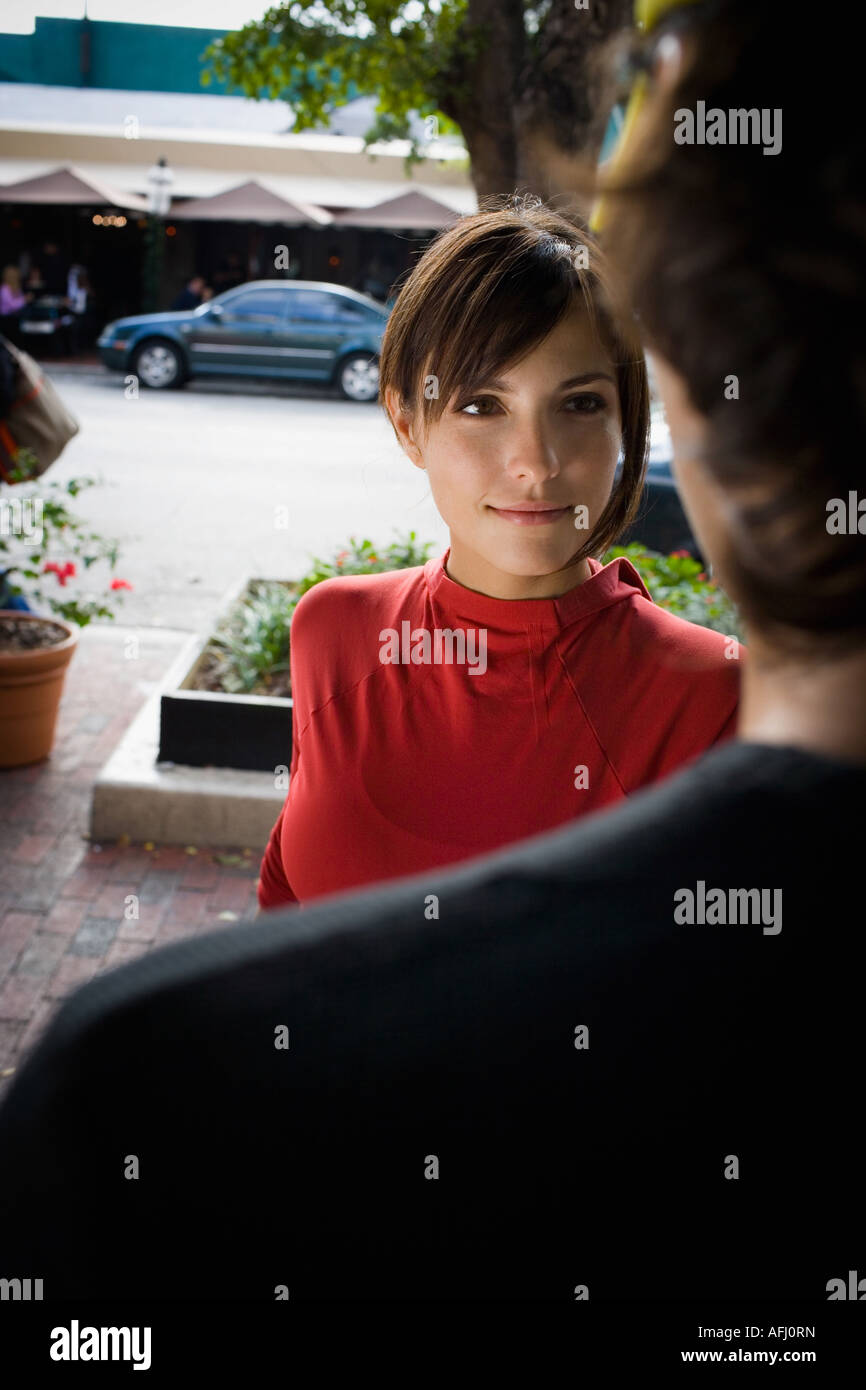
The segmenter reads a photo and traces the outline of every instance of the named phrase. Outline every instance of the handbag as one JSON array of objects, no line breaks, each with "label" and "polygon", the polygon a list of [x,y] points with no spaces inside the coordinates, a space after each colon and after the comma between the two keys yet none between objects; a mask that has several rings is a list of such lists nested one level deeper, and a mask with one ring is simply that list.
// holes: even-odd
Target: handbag
[{"label": "handbag", "polygon": [[7,483],[13,482],[9,474],[21,466],[18,461],[19,450],[29,449],[35,457],[36,463],[21,482],[40,476],[59,456],[70,439],[80,431],[79,423],[67,409],[55,388],[35,360],[7,339],[0,339],[0,352],[9,354],[14,364],[14,391],[0,424],[0,479]]}]

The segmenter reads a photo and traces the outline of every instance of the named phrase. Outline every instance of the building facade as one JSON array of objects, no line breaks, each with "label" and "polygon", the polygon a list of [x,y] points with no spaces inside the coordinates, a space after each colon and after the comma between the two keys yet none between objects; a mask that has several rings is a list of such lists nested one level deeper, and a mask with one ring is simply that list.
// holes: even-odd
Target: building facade
[{"label": "building facade", "polygon": [[[162,159],[171,177],[171,203],[158,224],[159,241],[157,303],[145,306],[165,308],[192,275],[201,275],[216,293],[230,280],[288,275],[365,287],[384,275],[392,285],[443,224],[477,207],[465,152],[458,141],[431,144],[426,161],[406,172],[407,141],[364,148],[363,133],[370,125],[376,97],[358,96],[337,114],[329,129],[294,134],[291,101],[254,101],[215,83],[204,90],[200,81],[204,49],[225,31],[39,18],[32,35],[0,34],[0,260],[27,273],[50,242],[57,244],[67,264],[84,266],[90,284],[93,332],[110,318],[142,309],[153,228],[146,210],[151,169]],[[369,212],[411,190],[419,194],[404,225]],[[219,195],[229,195],[227,216],[219,213]],[[247,197],[232,192],[256,185]]]}]

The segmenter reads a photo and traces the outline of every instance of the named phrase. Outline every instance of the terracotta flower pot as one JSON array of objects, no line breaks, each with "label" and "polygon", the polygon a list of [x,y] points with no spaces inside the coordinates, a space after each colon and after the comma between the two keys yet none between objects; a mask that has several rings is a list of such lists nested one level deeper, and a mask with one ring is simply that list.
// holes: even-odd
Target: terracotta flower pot
[{"label": "terracotta flower pot", "polygon": [[48,756],[53,744],[57,715],[67,668],[79,639],[80,630],[77,626],[55,618],[46,618],[32,613],[0,609],[0,619],[11,619],[17,624],[48,623],[57,628],[57,643],[24,651],[0,648],[0,767],[15,767],[39,761]]}]

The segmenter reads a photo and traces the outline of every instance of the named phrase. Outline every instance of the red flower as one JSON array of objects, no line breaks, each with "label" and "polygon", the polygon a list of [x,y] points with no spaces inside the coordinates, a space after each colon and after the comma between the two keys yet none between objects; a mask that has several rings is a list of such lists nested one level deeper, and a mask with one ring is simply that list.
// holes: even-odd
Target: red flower
[{"label": "red flower", "polygon": [[118,578],[114,578],[111,582],[110,586],[112,590],[120,590],[124,589],[128,590],[132,590],[132,585],[124,579]]},{"label": "red flower", "polygon": [[696,577],[698,581],[707,581],[708,576],[705,571],[701,571]]},{"label": "red flower", "polygon": [[670,558],[691,558],[689,552],[683,548],[682,549],[670,552]]},{"label": "red flower", "polygon": [[56,574],[59,584],[64,588],[68,578],[76,576],[76,568],[74,562],[68,561],[61,567],[58,562],[50,561],[45,564],[43,572],[45,573],[52,572]]}]

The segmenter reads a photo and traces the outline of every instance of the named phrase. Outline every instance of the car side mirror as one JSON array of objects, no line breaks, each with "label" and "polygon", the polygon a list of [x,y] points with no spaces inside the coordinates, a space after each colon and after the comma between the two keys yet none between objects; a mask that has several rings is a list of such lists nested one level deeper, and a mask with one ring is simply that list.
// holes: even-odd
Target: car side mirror
[{"label": "car side mirror", "polygon": [[224,314],[224,306],[220,303],[212,303],[209,309],[210,315],[218,319]]}]

